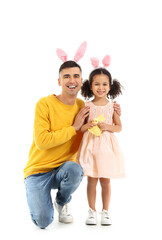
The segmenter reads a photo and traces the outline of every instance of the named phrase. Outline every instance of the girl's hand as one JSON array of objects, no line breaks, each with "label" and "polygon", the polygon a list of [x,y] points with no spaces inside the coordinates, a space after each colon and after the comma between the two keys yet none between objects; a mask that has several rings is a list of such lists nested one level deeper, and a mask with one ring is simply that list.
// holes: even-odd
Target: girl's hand
[{"label": "girl's hand", "polygon": [[120,117],[121,115],[121,109],[120,105],[115,102],[117,101],[114,101],[114,106],[113,104],[114,109],[117,113]]},{"label": "girl's hand", "polygon": [[91,121],[92,122],[88,122],[86,125],[86,126],[88,129],[91,128],[96,125],[97,124],[95,124]]},{"label": "girl's hand", "polygon": [[101,130],[102,131],[107,131],[108,129],[108,124],[104,123],[105,122],[101,122],[97,124]]},{"label": "girl's hand", "polygon": [[113,118],[114,125],[113,123],[113,125],[107,124],[103,122],[98,123],[99,128],[100,126],[101,131],[108,131],[112,133],[115,132],[120,132],[122,130],[122,126],[120,118],[118,114],[114,111]]},{"label": "girl's hand", "polygon": [[91,128],[97,124],[91,123],[93,122],[89,122],[85,124],[81,127],[81,132],[85,132],[86,131],[90,128]]}]

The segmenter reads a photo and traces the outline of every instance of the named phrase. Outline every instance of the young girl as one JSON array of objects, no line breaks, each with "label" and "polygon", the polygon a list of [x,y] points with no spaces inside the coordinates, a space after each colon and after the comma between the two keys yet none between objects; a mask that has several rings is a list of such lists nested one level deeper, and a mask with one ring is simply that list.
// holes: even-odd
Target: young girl
[{"label": "young girl", "polygon": [[[96,188],[98,180],[100,182],[102,190],[102,199],[103,207],[101,215],[101,225],[111,225],[111,221],[108,210],[109,210],[109,206],[111,193],[110,178],[120,178],[124,177],[124,161],[123,156],[116,138],[113,133],[116,132],[120,132],[122,128],[121,121],[119,115],[114,111],[113,106],[113,102],[111,102],[107,99],[109,98],[113,99],[123,92],[121,91],[122,85],[116,80],[112,80],[111,74],[104,68],[97,68],[90,73],[89,80],[84,81],[81,91],[82,96],[86,98],[94,97],[92,101],[84,104],[90,107],[89,117],[84,125],[82,126],[81,130],[84,134],[78,153],[77,158],[77,162],[82,166],[85,176],[88,176],[87,195],[89,207],[89,214],[86,220],[86,224],[91,225],[97,225],[97,216],[95,207],[96,195]],[[101,129],[101,134],[94,135],[91,129],[97,124],[93,121],[102,117],[106,120],[98,122],[97,126]]]}]

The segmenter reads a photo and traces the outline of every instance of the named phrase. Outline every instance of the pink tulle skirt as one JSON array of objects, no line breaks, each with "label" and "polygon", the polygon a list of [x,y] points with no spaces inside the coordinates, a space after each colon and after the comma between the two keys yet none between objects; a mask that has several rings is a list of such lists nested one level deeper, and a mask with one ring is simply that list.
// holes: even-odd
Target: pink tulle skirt
[{"label": "pink tulle skirt", "polygon": [[76,161],[82,166],[84,173],[85,176],[88,176],[98,178],[121,178],[125,177],[124,158],[118,142],[114,134],[107,131],[103,132],[99,138],[88,131],[87,130],[84,134],[79,150],[77,156]]}]

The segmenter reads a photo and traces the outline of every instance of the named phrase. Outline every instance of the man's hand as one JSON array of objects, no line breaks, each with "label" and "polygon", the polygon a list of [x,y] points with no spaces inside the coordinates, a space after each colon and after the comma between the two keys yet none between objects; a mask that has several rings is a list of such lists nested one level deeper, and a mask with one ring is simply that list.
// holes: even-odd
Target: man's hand
[{"label": "man's hand", "polygon": [[120,105],[115,102],[117,101],[114,101],[114,106],[113,104],[114,109],[117,113],[120,117],[121,115],[121,109]]},{"label": "man's hand", "polygon": [[82,108],[76,116],[74,122],[72,126],[74,127],[76,131],[80,130],[80,129],[84,123],[85,119],[89,114],[89,108],[90,107],[86,106]]}]

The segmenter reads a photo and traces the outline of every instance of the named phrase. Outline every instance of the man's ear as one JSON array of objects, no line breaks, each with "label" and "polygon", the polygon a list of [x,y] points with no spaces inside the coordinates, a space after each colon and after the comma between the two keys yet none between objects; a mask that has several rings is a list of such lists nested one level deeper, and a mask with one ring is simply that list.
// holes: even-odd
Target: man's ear
[{"label": "man's ear", "polygon": [[83,78],[81,78],[81,87],[83,84]]},{"label": "man's ear", "polygon": [[58,85],[61,86],[61,80],[62,79],[58,78]]}]

